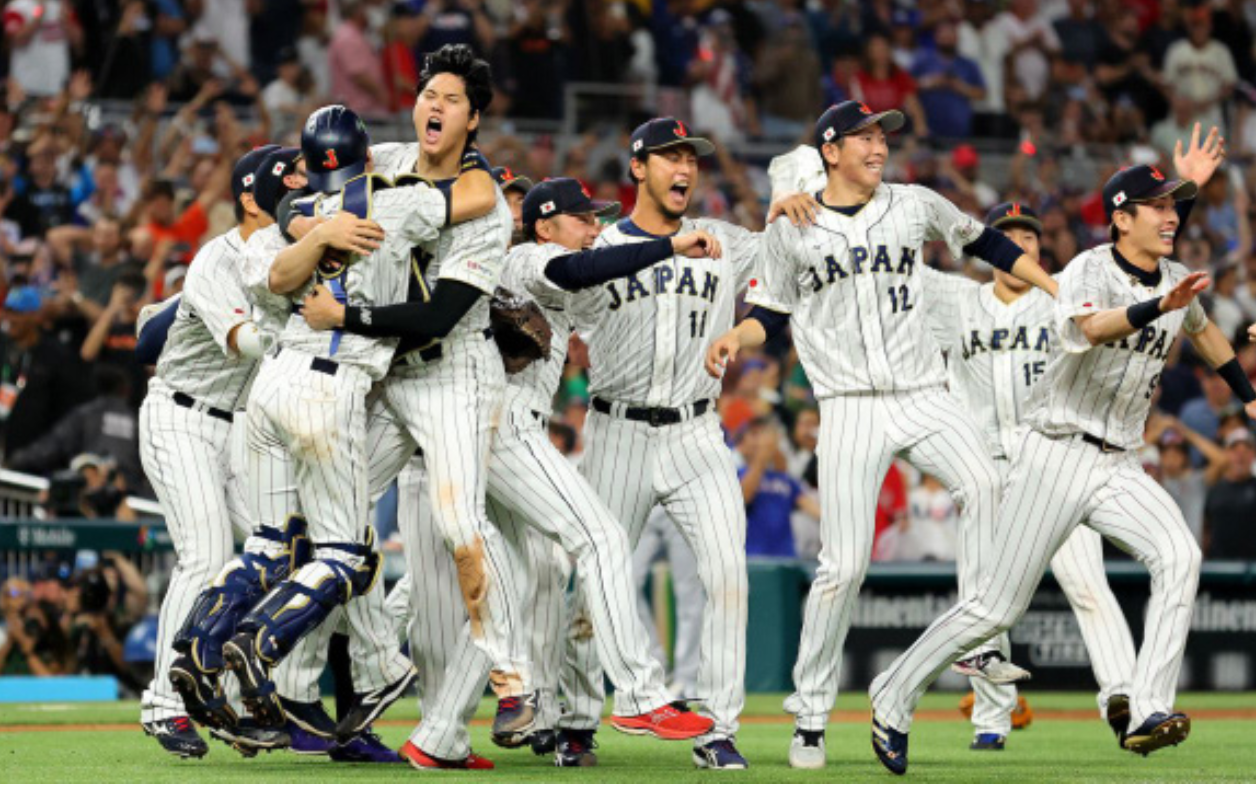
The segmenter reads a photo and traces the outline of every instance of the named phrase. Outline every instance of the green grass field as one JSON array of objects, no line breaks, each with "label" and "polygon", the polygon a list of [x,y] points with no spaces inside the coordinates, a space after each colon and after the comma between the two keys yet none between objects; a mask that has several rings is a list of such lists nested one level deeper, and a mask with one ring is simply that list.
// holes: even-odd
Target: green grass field
[{"label": "green grass field", "polygon": [[[496,761],[496,772],[420,773],[407,767],[344,765],[281,753],[245,760],[217,742],[203,761],[180,761],[164,753],[138,729],[135,703],[115,703],[41,706],[0,704],[0,779],[7,783],[126,782],[292,783],[329,782],[605,782],[628,783],[699,782],[889,782],[897,780],[880,766],[870,748],[866,700],[853,692],[839,702],[837,721],[828,726],[828,769],[818,772],[796,772],[786,766],[791,725],[781,711],[781,697],[761,695],[749,699],[738,745],[752,765],[749,773],[703,772],[691,766],[688,744],[625,736],[603,728],[597,769],[560,771],[528,750],[502,751],[489,742],[487,725],[478,724],[472,733],[477,751]],[[1256,772],[1256,694],[1190,694],[1179,697],[1179,709],[1196,715],[1190,739],[1182,746],[1144,758],[1119,751],[1108,728],[1094,715],[1093,696],[1080,693],[1037,693],[1028,696],[1038,717],[1028,729],[1014,732],[1003,753],[974,753],[966,749],[972,729],[955,710],[958,695],[930,694],[912,733],[909,779],[915,782],[1251,782]],[[379,730],[385,741],[398,747],[409,733],[414,701],[406,698],[390,711]],[[488,719],[491,709],[487,703],[481,706],[481,719]]]}]

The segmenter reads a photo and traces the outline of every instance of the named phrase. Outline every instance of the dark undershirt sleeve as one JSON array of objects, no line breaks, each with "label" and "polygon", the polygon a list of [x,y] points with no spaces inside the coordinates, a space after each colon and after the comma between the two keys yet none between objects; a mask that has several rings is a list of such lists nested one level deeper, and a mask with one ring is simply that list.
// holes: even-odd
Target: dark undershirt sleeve
[{"label": "dark undershirt sleeve", "polygon": [[581,251],[555,258],[547,263],[545,271],[546,277],[565,290],[574,291],[598,285],[636,273],[646,267],[673,256],[671,240],[665,238],[642,243],[623,244]]},{"label": "dark undershirt sleeve", "polygon": [[781,312],[777,312],[760,306],[754,306],[744,319],[754,319],[763,326],[766,336],[766,340],[771,340],[787,327],[790,319],[789,315]]},{"label": "dark undershirt sleeve", "polygon": [[366,307],[350,306],[346,308],[344,331],[374,338],[395,337],[422,343],[443,338],[485,293],[469,284],[454,280],[440,280],[432,291],[431,300],[409,302],[379,307]]},{"label": "dark undershirt sleeve", "polygon": [[975,241],[963,247],[964,253],[982,259],[999,269],[1010,273],[1012,267],[1020,256],[1024,254],[1023,250],[1003,234],[986,226]]}]

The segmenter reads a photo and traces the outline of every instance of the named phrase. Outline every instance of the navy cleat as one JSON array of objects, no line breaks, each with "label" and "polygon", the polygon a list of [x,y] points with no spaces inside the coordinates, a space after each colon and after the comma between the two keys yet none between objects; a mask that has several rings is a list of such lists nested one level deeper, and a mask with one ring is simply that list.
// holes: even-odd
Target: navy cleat
[{"label": "navy cleat", "polygon": [[182,759],[204,757],[208,752],[208,745],[197,732],[188,716],[180,716],[141,725],[146,734],[155,738],[166,751]]},{"label": "navy cleat", "polygon": [[897,775],[904,775],[907,769],[908,734],[900,732],[886,725],[874,716],[872,724],[872,744],[877,756],[881,762],[888,770]]},{"label": "navy cleat", "polygon": [[245,758],[253,758],[260,752],[268,752],[288,748],[292,742],[287,729],[258,727],[251,718],[243,718],[232,728],[210,729],[211,737],[228,744]]},{"label": "navy cleat", "polygon": [[267,666],[257,653],[254,633],[244,633],[235,636],[223,646],[223,657],[225,664],[239,679],[242,701],[260,728],[282,728],[286,719]]},{"label": "navy cleat", "polygon": [[597,746],[595,740],[595,730],[559,730],[556,738],[555,765],[559,767],[595,767],[599,760],[593,751]]},{"label": "navy cleat", "polygon": [[731,739],[719,739],[693,747],[693,763],[699,768],[722,770],[748,770],[748,761],[739,753]]},{"label": "navy cleat", "polygon": [[526,695],[504,697],[499,700],[492,728],[492,740],[497,746],[508,749],[518,748],[526,744],[529,736],[535,728],[537,696],[534,692]]},{"label": "navy cleat", "polygon": [[1002,751],[1005,749],[1006,737],[1000,734],[994,733],[981,733],[976,735],[970,745],[970,750],[983,751]]},{"label": "navy cleat", "polygon": [[332,741],[335,737],[336,723],[328,713],[320,700],[309,702],[296,701],[280,696],[281,704],[290,725],[314,736]]},{"label": "navy cleat", "polygon": [[529,740],[529,744],[534,754],[540,756],[550,755],[555,752],[557,745],[557,735],[553,729],[540,729],[533,732]]},{"label": "navy cleat", "polygon": [[1117,738],[1119,746],[1124,747],[1123,742],[1129,727],[1130,719],[1130,711],[1129,696],[1122,694],[1110,696],[1107,702],[1106,711],[1107,722]]},{"label": "navy cleat", "polygon": [[189,715],[195,722],[208,728],[233,728],[238,722],[237,716],[222,692],[218,676],[201,670],[190,656],[182,655],[175,659],[168,673],[168,677],[182,700]]},{"label": "navy cleat", "polygon": [[403,759],[397,752],[386,746],[374,732],[368,728],[347,744],[336,745],[329,753],[330,759],[336,762],[369,763],[402,763]]},{"label": "navy cleat", "polygon": [[412,665],[403,676],[385,687],[368,693],[355,693],[352,706],[335,727],[335,737],[338,743],[347,744],[362,733],[383,714],[385,710],[409,689],[417,679],[418,672]]},{"label": "navy cleat", "polygon": [[1123,749],[1145,756],[1156,750],[1169,746],[1177,746],[1189,736],[1191,725],[1189,717],[1181,713],[1170,714],[1159,712],[1148,717],[1136,730],[1125,735],[1122,742]]}]

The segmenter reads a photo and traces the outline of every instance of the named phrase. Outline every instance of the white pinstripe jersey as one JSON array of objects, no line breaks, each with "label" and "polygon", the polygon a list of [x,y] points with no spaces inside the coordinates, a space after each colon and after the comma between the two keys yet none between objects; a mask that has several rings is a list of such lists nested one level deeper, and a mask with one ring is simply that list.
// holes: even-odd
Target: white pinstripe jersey
[{"label": "white pinstripe jersey", "polygon": [[253,232],[245,245],[242,269],[242,277],[253,306],[253,319],[262,333],[271,341],[279,335],[290,317],[292,301],[287,297],[271,292],[268,285],[270,268],[277,254],[289,245],[277,223]]},{"label": "white pinstripe jersey", "polygon": [[[715,399],[720,394],[721,383],[702,369],[709,342],[733,326],[736,296],[746,287],[759,249],[760,235],[720,220],[683,218],[679,233],[704,230],[718,237],[723,250],[721,259],[674,256],[638,273],[573,295],[571,307],[579,333],[590,349],[590,393],[626,405],[678,408],[702,399]],[[655,239],[625,219],[601,232],[594,247],[642,242]]]},{"label": "white pinstripe jersey", "polygon": [[[348,303],[365,307],[394,304],[405,300],[410,273],[412,247],[435,239],[446,221],[447,200],[438,190],[425,184],[416,184],[377,191],[372,195],[370,217],[382,227],[385,235],[382,245],[369,256],[359,258],[348,267],[344,288]],[[382,379],[389,366],[398,341],[394,338],[370,338],[355,334],[312,330],[300,314],[292,314],[279,338],[280,345],[360,367],[374,380]],[[341,209],[341,194],[314,196],[316,216],[332,216]],[[316,284],[314,278],[294,295],[293,300],[299,300]],[[340,339],[335,354],[330,353],[336,336]]]},{"label": "white pinstripe jersey", "polygon": [[522,371],[507,378],[506,402],[516,401],[525,408],[548,415],[552,409],[553,397],[559,386],[567,354],[567,340],[576,327],[570,311],[570,304],[573,294],[550,281],[545,273],[546,265],[554,259],[574,252],[556,243],[537,244],[528,242],[514,246],[507,254],[502,279],[502,286],[517,296],[534,300],[548,321],[552,331],[551,353],[548,360],[534,362]]},{"label": "white pinstripe jersey", "polygon": [[1084,432],[1129,450],[1141,446],[1151,400],[1172,345],[1181,329],[1193,334],[1205,329],[1208,319],[1197,298],[1185,309],[1165,314],[1143,329],[1118,342],[1092,347],[1073,319],[1108,309],[1125,307],[1163,295],[1190,273],[1184,265],[1162,258],[1159,262],[1159,283],[1146,285],[1118,265],[1111,244],[1092,249],[1074,258],[1059,277],[1059,292],[1054,315],[1060,352],[1049,361],[1044,377],[1031,392],[1025,407],[1027,424],[1050,436]]},{"label": "white pinstripe jersey", "polygon": [[196,255],[189,268],[178,310],[157,365],[154,381],[157,387],[184,393],[210,406],[229,411],[242,409],[257,367],[256,361],[241,356],[228,348],[228,336],[234,327],[251,319],[252,305],[242,279],[242,261],[244,244],[237,227],[205,244]]},{"label": "white pinstripe jersey", "polygon": [[1054,301],[1046,292],[1034,288],[1007,304],[995,296],[993,283],[981,284],[962,276],[945,274],[926,267],[923,272],[931,304],[926,314],[937,341],[947,355],[947,370],[951,391],[963,404],[986,435],[993,457],[1011,457],[1029,390],[1044,372],[1055,344]]},{"label": "white pinstripe jersey", "polygon": [[775,220],[765,233],[763,253],[746,301],[791,316],[793,338],[817,397],[876,391],[903,391],[945,383],[946,375],[939,350],[922,313],[931,306],[924,285],[921,248],[926,241],[942,239],[956,256],[984,230],[983,225],[931,190],[913,185],[881,184],[870,201],[853,217],[834,210],[822,210],[814,225],[796,228],[784,217]]},{"label": "white pinstripe jersey", "polygon": [[[513,226],[509,206],[499,188],[496,205],[487,215],[446,228],[436,238],[418,245],[422,251],[416,249],[416,264],[420,267],[426,288],[430,292],[438,279],[456,280],[477,288],[491,296],[499,282]],[[385,143],[372,146],[371,151],[377,172],[392,178],[414,173],[420,148],[417,143]],[[447,337],[453,338],[485,329],[489,324],[489,299],[480,299],[451,331]]]}]

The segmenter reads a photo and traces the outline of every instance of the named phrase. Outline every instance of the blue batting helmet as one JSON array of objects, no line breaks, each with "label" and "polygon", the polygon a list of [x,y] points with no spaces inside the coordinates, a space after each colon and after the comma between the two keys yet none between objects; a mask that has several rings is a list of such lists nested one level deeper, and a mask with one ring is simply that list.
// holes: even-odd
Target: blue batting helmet
[{"label": "blue batting helmet", "polygon": [[321,108],[310,115],[302,131],[302,155],[306,162],[308,183],[311,190],[326,193],[339,191],[347,181],[365,171],[370,140],[366,127],[356,113],[341,104]]}]

